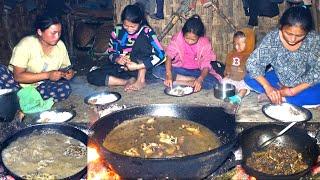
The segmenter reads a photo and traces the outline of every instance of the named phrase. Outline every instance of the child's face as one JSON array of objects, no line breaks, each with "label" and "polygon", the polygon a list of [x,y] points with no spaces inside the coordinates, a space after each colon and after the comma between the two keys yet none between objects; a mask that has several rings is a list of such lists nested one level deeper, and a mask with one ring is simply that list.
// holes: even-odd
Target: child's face
[{"label": "child's face", "polygon": [[192,45],[197,43],[199,39],[199,38],[200,37],[195,34],[191,32],[188,32],[184,34],[184,40],[185,40],[187,44]]},{"label": "child's face", "polygon": [[127,20],[124,20],[123,22],[123,26],[126,31],[130,34],[134,34],[138,29],[139,28],[139,24],[137,23],[133,23]]},{"label": "child's face", "polygon": [[236,51],[237,52],[243,52],[245,50],[246,44],[245,42],[246,38],[244,37],[238,37],[234,38],[234,43],[233,41],[234,47],[234,48]]}]

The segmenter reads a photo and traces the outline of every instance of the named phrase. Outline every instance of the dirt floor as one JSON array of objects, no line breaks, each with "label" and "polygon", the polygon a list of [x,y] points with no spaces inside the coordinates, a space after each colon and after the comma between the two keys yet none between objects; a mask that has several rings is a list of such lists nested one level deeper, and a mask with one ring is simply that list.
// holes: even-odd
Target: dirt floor
[{"label": "dirt floor", "polygon": [[[239,108],[214,97],[213,90],[205,90],[183,97],[175,97],[169,96],[164,93],[164,86],[161,80],[149,80],[147,85],[143,90],[134,92],[124,92],[123,87],[98,87],[88,84],[85,76],[76,76],[71,83],[73,91],[72,95],[67,100],[55,104],[53,108],[72,108],[76,111],[77,115],[71,122],[80,123],[91,124],[101,117],[116,110],[128,107],[146,104],[186,104],[208,106],[217,106],[224,107],[228,113],[236,113],[236,121],[239,122],[275,122],[267,117],[261,112],[262,105],[266,103],[259,103],[256,93],[252,92],[246,97],[243,100]],[[104,91],[114,91],[121,94],[121,99],[118,101],[108,106],[98,108],[84,103],[84,98],[91,94]],[[311,109],[313,116],[312,120],[309,122],[320,122],[320,109]]]}]

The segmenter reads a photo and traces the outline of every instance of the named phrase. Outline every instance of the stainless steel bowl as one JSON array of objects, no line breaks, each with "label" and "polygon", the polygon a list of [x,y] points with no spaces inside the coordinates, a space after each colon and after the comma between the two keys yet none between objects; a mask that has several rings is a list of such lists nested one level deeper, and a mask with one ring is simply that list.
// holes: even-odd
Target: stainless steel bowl
[{"label": "stainless steel bowl", "polygon": [[223,99],[222,100],[228,97],[234,96],[235,94],[235,86],[231,84],[227,83],[220,83],[222,84],[217,84],[214,88],[214,94],[215,98],[219,99]]}]

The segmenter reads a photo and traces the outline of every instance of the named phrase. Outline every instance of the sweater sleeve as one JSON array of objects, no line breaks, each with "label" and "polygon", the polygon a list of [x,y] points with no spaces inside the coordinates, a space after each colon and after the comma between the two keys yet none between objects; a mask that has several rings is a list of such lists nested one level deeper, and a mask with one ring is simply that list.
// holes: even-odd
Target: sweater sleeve
[{"label": "sweater sleeve", "polygon": [[142,60],[147,70],[148,69],[149,69],[160,64],[164,62],[165,58],[165,53],[155,33],[151,28],[148,27],[144,29],[144,33],[145,32],[152,47],[152,51],[150,57],[147,57],[143,59]]},{"label": "sweater sleeve", "polygon": [[177,40],[178,33],[174,35],[171,39],[167,47],[166,48],[166,54],[169,58],[174,59],[179,53],[178,46],[176,42]]},{"label": "sweater sleeve", "polygon": [[211,61],[215,61],[216,59],[216,55],[212,47],[211,43],[208,38],[204,37],[201,38],[201,42],[199,42],[199,44],[201,51],[199,54],[200,54],[200,57],[198,57],[200,61],[200,64],[199,69],[201,70],[205,68],[209,68],[210,69],[212,68],[211,63]]},{"label": "sweater sleeve", "polygon": [[109,46],[107,50],[108,55],[108,59],[113,63],[115,63],[115,61],[120,55],[121,50],[121,46],[118,39],[119,37],[120,30],[122,29],[121,25],[117,25],[111,33],[110,39],[109,42]]}]

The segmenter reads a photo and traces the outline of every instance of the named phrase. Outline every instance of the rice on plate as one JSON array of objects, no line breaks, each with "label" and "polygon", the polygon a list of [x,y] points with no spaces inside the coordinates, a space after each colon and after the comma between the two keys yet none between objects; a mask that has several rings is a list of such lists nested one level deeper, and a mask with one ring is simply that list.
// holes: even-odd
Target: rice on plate
[{"label": "rice on plate", "polygon": [[303,108],[297,107],[288,103],[283,103],[279,105],[269,104],[263,107],[263,112],[268,116],[271,118],[284,122],[298,122],[307,120],[309,118],[307,113],[305,112],[309,110],[304,110]]}]

